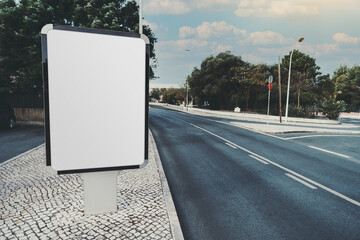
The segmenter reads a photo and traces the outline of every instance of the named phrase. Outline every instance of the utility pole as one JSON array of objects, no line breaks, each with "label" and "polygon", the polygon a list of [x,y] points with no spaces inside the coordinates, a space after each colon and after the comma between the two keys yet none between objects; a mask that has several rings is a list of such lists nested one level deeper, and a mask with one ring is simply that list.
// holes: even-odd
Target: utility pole
[{"label": "utility pole", "polygon": [[279,90],[279,113],[280,123],[282,123],[282,115],[281,100],[281,75],[280,60],[280,55],[278,58],[278,78],[279,84],[278,82]]},{"label": "utility pole", "polygon": [[139,0],[139,34],[141,35],[143,34],[142,15],[142,0]]},{"label": "utility pole", "polygon": [[[188,91],[189,87],[188,78],[186,81],[186,112],[188,112],[189,99],[188,98]],[[185,49],[186,52],[190,52],[190,49]],[[190,76],[191,72],[189,69],[189,74]]]}]

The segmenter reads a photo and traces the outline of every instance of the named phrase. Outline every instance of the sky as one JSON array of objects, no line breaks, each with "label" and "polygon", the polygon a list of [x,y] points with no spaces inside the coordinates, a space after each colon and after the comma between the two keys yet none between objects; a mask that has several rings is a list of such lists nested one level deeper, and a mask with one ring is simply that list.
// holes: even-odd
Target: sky
[{"label": "sky", "polygon": [[[158,68],[154,71],[158,78],[150,82],[150,87],[169,86],[175,86],[184,84],[187,77],[194,67],[198,67],[205,58],[211,55],[216,56],[219,52],[230,50],[234,55],[241,56],[243,60],[255,64],[259,63],[276,64],[278,60],[278,56],[282,57],[295,48],[316,59],[316,63],[321,67],[320,71],[324,74],[331,74],[341,65],[353,66],[360,65],[360,0],[220,0],[142,0],[142,11],[145,24],[150,26],[158,39],[155,48],[158,61]],[[300,37],[304,38],[304,42],[298,43]]]}]

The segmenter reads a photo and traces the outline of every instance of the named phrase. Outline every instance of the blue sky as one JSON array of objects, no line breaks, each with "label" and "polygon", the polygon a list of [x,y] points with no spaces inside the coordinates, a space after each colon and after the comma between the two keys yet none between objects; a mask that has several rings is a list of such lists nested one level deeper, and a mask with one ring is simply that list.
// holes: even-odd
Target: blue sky
[{"label": "blue sky", "polygon": [[[360,0],[354,0],[249,0],[200,0],[196,1],[182,0],[143,0],[143,11],[144,23],[150,25],[158,38],[158,42],[155,47],[159,65],[156,74],[159,78],[151,82],[152,86],[162,84],[184,84],[186,77],[194,67],[199,65],[208,55],[215,55],[222,51],[229,50],[236,55],[240,55],[243,59],[252,63],[261,63],[272,64],[277,63],[278,56],[282,57],[294,48],[298,49],[316,59],[322,73],[331,73],[342,64],[351,66],[360,64]],[[306,39],[301,43],[296,42],[301,36]]]}]

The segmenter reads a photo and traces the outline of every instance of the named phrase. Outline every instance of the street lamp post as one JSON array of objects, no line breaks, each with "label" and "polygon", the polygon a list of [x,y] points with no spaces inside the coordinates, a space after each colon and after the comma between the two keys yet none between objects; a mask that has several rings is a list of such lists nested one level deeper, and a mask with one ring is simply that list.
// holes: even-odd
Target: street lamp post
[{"label": "street lamp post", "polygon": [[142,0],[139,0],[139,34],[141,35],[143,34],[142,19]]},{"label": "street lamp post", "polygon": [[[188,92],[189,84],[188,86],[188,81],[186,78],[186,102],[185,100],[186,104],[186,110],[188,113]],[[186,52],[190,52],[190,50],[189,49],[185,49]],[[190,71],[189,69],[189,73],[190,75]]]},{"label": "street lamp post", "polygon": [[[291,68],[292,59],[293,53],[295,49],[294,48],[291,52],[290,56],[289,69],[288,80],[287,93],[286,106],[285,117],[285,121],[288,122],[288,112],[289,98],[290,84]],[[301,38],[297,41],[300,42],[301,42],[305,39],[303,38]]]}]

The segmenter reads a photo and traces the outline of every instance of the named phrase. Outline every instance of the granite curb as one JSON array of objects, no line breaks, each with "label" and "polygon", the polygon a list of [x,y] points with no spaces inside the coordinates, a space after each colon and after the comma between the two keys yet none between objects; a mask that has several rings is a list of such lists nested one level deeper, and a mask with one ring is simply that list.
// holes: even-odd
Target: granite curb
[{"label": "granite curb", "polygon": [[264,114],[262,119],[258,118],[262,115],[257,115],[257,118],[251,118],[251,114],[246,114],[250,116],[250,117],[242,117],[239,115],[236,117],[228,115],[228,113],[224,113],[216,111],[198,112],[190,111],[186,112],[185,109],[180,109],[182,107],[165,104],[153,104],[156,105],[161,106],[177,111],[198,116],[208,116],[227,119],[230,120],[240,120],[244,122],[229,122],[233,125],[244,128],[254,131],[265,133],[275,134],[286,133],[318,133],[341,134],[360,134],[360,127],[352,124],[339,124],[339,122],[331,120],[327,120],[305,119],[310,122],[299,122],[300,120],[296,122],[280,123],[271,119],[269,119]]},{"label": "granite curb", "polygon": [[150,143],[153,149],[154,153],[155,161],[157,165],[164,195],[166,205],[169,217],[169,219],[171,227],[172,234],[175,240],[182,240],[184,239],[181,228],[177,213],[175,207],[171,193],[163,167],[161,161],[160,156],[157,149],[156,143],[151,131],[149,131]]}]

